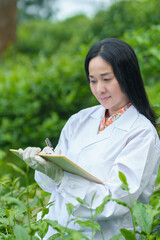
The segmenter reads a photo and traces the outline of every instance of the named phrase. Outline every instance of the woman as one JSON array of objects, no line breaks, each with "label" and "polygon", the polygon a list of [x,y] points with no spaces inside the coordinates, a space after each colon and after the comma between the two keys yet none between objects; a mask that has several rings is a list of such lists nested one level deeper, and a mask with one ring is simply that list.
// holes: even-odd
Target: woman
[{"label": "woman", "polygon": [[[129,185],[131,197],[133,201],[136,199],[143,203],[148,203],[154,187],[160,160],[160,142],[155,128],[156,124],[156,117],[148,101],[143,84],[136,55],[130,46],[126,43],[118,39],[109,38],[101,41],[94,45],[89,51],[86,57],[85,64],[85,71],[90,84],[90,88],[93,94],[99,101],[100,105],[85,109],[75,114],[68,120],[61,133],[59,141],[56,149],[61,149],[61,154],[65,156],[92,174],[104,181],[104,185],[92,182],[71,173],[65,172],[60,168],[47,162],[35,154],[40,152],[40,148],[28,148],[25,150],[19,150],[25,161],[30,161],[30,166],[38,171],[35,172],[35,179],[42,189],[48,192],[52,193],[50,201],[55,201],[55,203],[50,209],[48,215],[44,217],[56,221],[65,226],[68,219],[68,214],[66,208],[66,203],[72,203],[75,207],[73,213],[74,217],[78,216],[82,216],[85,220],[90,219],[90,211],[88,207],[80,204],[76,199],[78,197],[89,203],[94,193],[96,192],[92,207],[93,211],[99,206],[107,195],[111,195],[114,198],[124,201],[129,204],[128,193],[121,189],[121,182],[119,179],[119,171],[123,172],[127,179]],[[120,232],[120,228],[132,229],[131,217],[128,209],[111,201],[106,204],[103,212],[97,216],[97,222],[100,224],[105,240],[109,239],[114,235]],[[50,228],[44,240],[56,232]],[[98,240],[102,239],[100,232],[97,231],[94,239]],[[83,229],[86,236],[91,237],[91,232],[87,229]],[[69,227],[76,229],[81,229],[80,227],[71,223]],[[52,149],[45,148],[43,152],[49,153]]]}]

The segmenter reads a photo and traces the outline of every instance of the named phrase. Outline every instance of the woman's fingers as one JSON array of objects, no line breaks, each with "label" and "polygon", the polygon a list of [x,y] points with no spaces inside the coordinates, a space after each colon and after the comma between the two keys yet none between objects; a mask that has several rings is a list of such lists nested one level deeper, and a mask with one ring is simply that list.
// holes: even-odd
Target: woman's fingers
[{"label": "woman's fingers", "polygon": [[36,154],[40,152],[42,150],[38,147],[27,147],[23,152],[23,159],[25,160],[29,158],[34,158]]},{"label": "woman's fingers", "polygon": [[48,146],[47,146],[44,148],[43,149],[41,152],[41,153],[46,154],[54,154],[54,152],[52,148]]}]

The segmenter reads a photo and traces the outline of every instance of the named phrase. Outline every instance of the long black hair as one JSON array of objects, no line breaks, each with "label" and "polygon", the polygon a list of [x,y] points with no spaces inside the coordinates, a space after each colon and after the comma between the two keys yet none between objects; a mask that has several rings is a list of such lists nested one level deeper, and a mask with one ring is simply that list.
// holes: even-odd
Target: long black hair
[{"label": "long black hair", "polygon": [[144,86],[137,58],[135,53],[131,46],[125,42],[119,39],[111,38],[106,38],[92,46],[87,55],[85,61],[85,72],[89,81],[89,71],[88,69],[90,60],[96,56],[100,56],[109,63],[110,63],[113,69],[114,74],[117,80],[118,81],[123,92],[126,93],[130,101],[136,108],[139,112],[148,118],[155,127],[157,126],[156,121],[156,115],[151,106],[148,99]]}]

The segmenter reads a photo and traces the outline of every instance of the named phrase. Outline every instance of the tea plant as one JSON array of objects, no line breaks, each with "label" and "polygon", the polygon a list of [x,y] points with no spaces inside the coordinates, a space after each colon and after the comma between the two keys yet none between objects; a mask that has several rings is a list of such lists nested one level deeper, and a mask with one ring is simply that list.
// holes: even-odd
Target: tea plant
[{"label": "tea plant", "polygon": [[[152,204],[145,205],[135,200],[133,204],[132,203],[126,178],[124,174],[120,172],[119,177],[122,182],[122,189],[128,192],[128,196],[130,200],[130,205],[117,199],[113,199],[110,195],[105,197],[101,205],[97,207],[95,211],[92,210],[92,206],[96,193],[93,195],[90,204],[79,198],[76,199],[83,205],[86,206],[90,209],[91,215],[90,220],[85,220],[81,217],[73,217],[72,213],[75,207],[70,203],[67,206],[69,217],[66,226],[61,226],[57,221],[53,221],[48,219],[44,219],[45,215],[49,212],[49,208],[54,202],[47,204],[50,194],[46,193],[40,189],[36,183],[30,184],[28,182],[28,177],[29,171],[28,166],[26,173],[15,165],[10,164],[15,171],[20,173],[26,180],[26,186],[20,186],[20,177],[13,179],[6,177],[2,177],[0,180],[0,240],[32,240],[43,239],[47,232],[50,225],[54,229],[58,232],[47,239],[50,240],[79,240],[83,239],[88,240],[93,240],[95,235],[96,231],[100,231],[103,240],[105,239],[99,224],[95,220],[98,215],[103,212],[104,208],[108,201],[112,200],[113,201],[128,208],[131,214],[133,223],[133,232],[126,229],[120,229],[120,233],[111,238],[111,240],[117,240],[121,239],[132,240],[140,239],[156,240],[160,239],[160,190],[158,187],[152,196]],[[68,228],[68,224],[72,221],[78,224],[83,228],[90,228],[92,233],[91,239],[85,236],[82,231],[78,231]],[[41,219],[36,222],[36,216],[39,211],[42,211]],[[142,230],[136,230],[138,226]]]}]

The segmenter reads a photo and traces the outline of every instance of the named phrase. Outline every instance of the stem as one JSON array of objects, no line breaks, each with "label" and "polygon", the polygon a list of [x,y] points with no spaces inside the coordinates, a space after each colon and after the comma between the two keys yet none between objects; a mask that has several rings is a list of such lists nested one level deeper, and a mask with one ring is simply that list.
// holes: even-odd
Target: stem
[{"label": "stem", "polygon": [[[27,163],[26,168],[26,173],[25,178],[26,182],[27,196],[26,200],[27,206],[27,211],[28,221],[29,229],[31,229],[30,215],[29,210],[29,188],[28,190],[29,182],[28,178],[29,172],[29,166]],[[30,239],[32,240],[32,236],[30,236]]]},{"label": "stem", "polygon": [[129,191],[128,192],[130,203],[130,209],[132,220],[134,232],[134,235],[136,235],[135,222],[134,221],[133,212],[133,208],[132,201]]},{"label": "stem", "polygon": [[101,233],[102,239],[105,240],[104,237],[103,233],[104,232],[100,231]]},{"label": "stem", "polygon": [[[93,213],[92,208],[92,204],[90,208],[91,215],[91,219],[93,222],[94,223]],[[91,240],[95,239],[94,238],[95,231],[92,227],[92,233]]]}]

